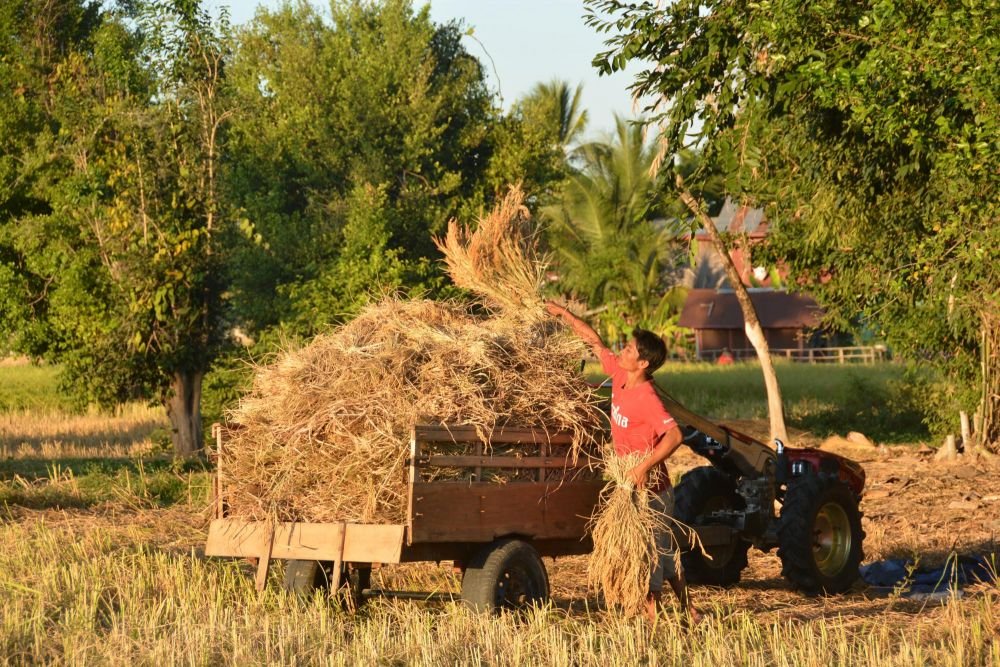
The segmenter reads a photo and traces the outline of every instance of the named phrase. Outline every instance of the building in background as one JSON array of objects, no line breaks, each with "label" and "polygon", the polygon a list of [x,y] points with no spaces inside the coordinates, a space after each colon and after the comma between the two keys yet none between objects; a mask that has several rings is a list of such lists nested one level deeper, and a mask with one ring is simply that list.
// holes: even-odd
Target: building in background
[{"label": "building in background", "polygon": [[[828,345],[828,338],[818,334],[823,312],[819,305],[809,295],[787,291],[783,286],[787,273],[781,266],[753,265],[752,247],[767,240],[767,223],[762,210],[738,205],[728,198],[719,213],[713,220],[720,234],[728,235],[732,244],[730,255],[743,284],[748,288],[769,345],[774,351],[796,351],[799,358],[806,349]],[[694,265],[684,280],[690,288],[678,324],[693,331],[697,358],[713,360],[727,347],[737,359],[755,354],[745,334],[742,311],[723,269],[722,256],[706,231],[698,230],[692,238],[696,244]]]},{"label": "building in background", "polygon": [[[700,359],[715,359],[726,347],[737,358],[751,356],[754,351],[744,332],[744,318],[735,294],[731,289],[691,289],[688,294],[678,324],[694,331],[696,357]],[[750,288],[749,292],[769,346],[773,350],[794,350],[800,353],[811,347],[824,345],[824,337],[816,335],[822,316],[822,308],[808,295],[763,288]]]}]

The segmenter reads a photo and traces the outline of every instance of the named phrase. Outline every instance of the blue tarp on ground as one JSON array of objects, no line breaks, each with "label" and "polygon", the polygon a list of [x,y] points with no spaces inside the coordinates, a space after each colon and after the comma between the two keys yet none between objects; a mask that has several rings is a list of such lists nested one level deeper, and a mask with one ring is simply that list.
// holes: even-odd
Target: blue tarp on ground
[{"label": "blue tarp on ground", "polygon": [[985,556],[959,556],[951,558],[941,567],[913,567],[914,563],[911,559],[890,559],[871,563],[860,567],[861,578],[869,585],[894,589],[903,584],[902,595],[908,597],[922,597],[934,594],[944,594],[972,583],[993,581],[997,574],[995,567]]}]

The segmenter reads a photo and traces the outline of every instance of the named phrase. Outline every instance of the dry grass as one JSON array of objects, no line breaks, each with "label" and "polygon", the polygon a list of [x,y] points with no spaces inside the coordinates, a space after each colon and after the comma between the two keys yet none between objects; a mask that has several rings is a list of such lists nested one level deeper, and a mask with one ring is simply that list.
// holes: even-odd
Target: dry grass
[{"label": "dry grass", "polygon": [[387,299],[364,310],[357,318],[258,370],[251,391],[228,417],[233,430],[223,451],[221,467],[233,516],[318,521],[403,522],[406,507],[404,466],[411,427],[416,424],[473,425],[484,441],[495,428],[507,425],[573,432],[574,455],[591,450],[603,420],[577,366],[585,348],[577,338],[547,321],[539,294],[545,264],[525,234],[527,216],[520,191],[514,190],[472,231],[451,223],[447,238],[439,242],[454,282],[477,293],[493,311],[487,317],[470,314],[472,304]]},{"label": "dry grass", "polygon": [[547,259],[539,254],[531,230],[530,213],[523,203],[524,193],[515,186],[490,214],[480,219],[475,229],[462,225],[454,219],[449,222],[448,231],[444,239],[436,239],[435,243],[444,255],[449,274],[456,285],[470,290],[484,299],[487,305],[512,315],[521,315],[530,320],[543,316],[543,302],[539,295],[544,279]]},{"label": "dry grass", "polygon": [[[119,512],[113,519],[54,514],[22,523],[0,524],[0,539],[7,547],[0,552],[0,662],[129,665],[137,664],[510,665],[761,665],[932,665],[997,667],[1000,663],[1000,590],[984,590],[970,599],[953,599],[920,608],[904,607],[890,600],[868,601],[863,613],[853,612],[858,596],[827,601],[763,595],[753,580],[746,595],[708,589],[694,591],[709,617],[693,631],[685,631],[667,614],[654,630],[643,620],[592,608],[567,609],[561,602],[522,615],[486,616],[472,614],[455,603],[430,604],[376,600],[355,614],[347,613],[317,597],[305,604],[276,590],[277,571],[264,595],[254,593],[250,567],[233,561],[207,560],[198,556],[199,535],[184,512],[161,511],[155,514]],[[796,616],[797,604],[814,611],[811,617]],[[565,583],[568,574],[554,568],[553,578]]]},{"label": "dry grass", "polygon": [[[539,610],[496,618],[470,614],[459,605],[376,600],[352,615],[318,598],[304,604],[278,591],[280,568],[274,568],[268,591],[258,597],[253,588],[253,569],[246,563],[201,556],[208,519],[206,493],[208,473],[198,473],[185,483],[198,488],[165,508],[148,506],[139,487],[120,488],[111,501],[80,508],[57,506],[44,510],[34,501],[85,485],[87,479],[56,477],[23,492],[25,504],[6,503],[0,516],[0,664],[131,665],[135,664],[524,665],[801,665],[858,667],[923,665],[1000,667],[1000,591],[995,584],[968,587],[964,597],[928,602],[881,595],[862,586],[840,597],[804,597],[782,581],[778,557],[753,550],[742,583],[730,589],[693,588],[693,602],[707,613],[707,620],[692,631],[684,631],[668,609],[654,630],[645,621],[603,608],[587,589],[587,556],[546,560],[554,603]],[[1000,468],[995,462],[971,460],[945,465],[915,455],[910,447],[892,447],[865,458],[870,493],[862,503],[868,555],[910,554],[930,560],[947,550],[983,551],[1000,531]],[[448,566],[420,565],[382,569],[375,577],[393,588],[457,591],[459,582]],[[705,461],[682,448],[671,460],[673,477]],[[119,426],[111,419],[99,432],[114,432]]]},{"label": "dry grass", "polygon": [[83,414],[68,414],[55,410],[42,412],[23,410],[12,412],[0,412],[0,456],[7,458],[55,458],[101,456],[136,456],[148,454],[153,448],[151,437],[156,430],[166,428],[168,423],[163,409],[136,403],[123,405],[113,416],[94,411]]},{"label": "dry grass", "polygon": [[231,509],[236,516],[324,521],[401,522],[406,505],[403,461],[408,454],[409,430],[414,423],[472,424],[486,437],[495,428],[508,425],[541,427],[553,431],[572,431],[576,449],[590,450],[601,418],[579,373],[580,344],[575,338],[501,316],[482,318],[470,315],[463,305],[423,301],[388,300],[364,310],[354,321],[259,370],[251,391],[229,417],[236,428],[229,436],[222,465]]}]

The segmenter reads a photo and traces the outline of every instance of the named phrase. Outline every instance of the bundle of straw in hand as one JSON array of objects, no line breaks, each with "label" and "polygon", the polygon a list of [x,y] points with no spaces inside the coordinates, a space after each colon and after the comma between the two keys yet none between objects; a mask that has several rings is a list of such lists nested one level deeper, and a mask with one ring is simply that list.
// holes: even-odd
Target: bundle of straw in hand
[{"label": "bundle of straw in hand", "polygon": [[643,458],[637,454],[620,457],[608,450],[603,459],[610,481],[604,490],[590,525],[594,548],[588,564],[588,585],[592,590],[602,593],[607,605],[620,607],[629,615],[642,613],[645,609],[649,580],[661,553],[655,541],[655,532],[668,529],[668,519],[650,506],[650,493],[648,486],[638,490],[627,475]]}]

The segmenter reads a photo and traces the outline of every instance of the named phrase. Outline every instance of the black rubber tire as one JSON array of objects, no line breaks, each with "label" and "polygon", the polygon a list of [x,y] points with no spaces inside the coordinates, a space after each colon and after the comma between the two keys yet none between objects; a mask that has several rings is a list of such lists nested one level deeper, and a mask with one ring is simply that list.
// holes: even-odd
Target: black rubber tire
[{"label": "black rubber tire", "polygon": [[[302,598],[308,598],[318,591],[329,594],[332,577],[333,562],[328,561],[288,560],[286,563],[283,587],[286,592],[295,594]],[[371,567],[360,564],[344,564],[342,569],[341,588],[337,597],[352,610],[361,607],[365,600],[362,591],[371,587]]]},{"label": "black rubber tire", "polygon": [[462,581],[462,599],[466,606],[479,612],[498,613],[507,610],[516,610],[543,603],[548,599],[549,587],[546,570],[537,551],[529,543],[515,539],[502,539],[494,542],[477,553],[467,564]]},{"label": "black rubber tire", "polygon": [[[712,465],[693,469],[683,475],[675,490],[675,501],[674,516],[680,521],[692,527],[705,524],[704,516],[707,512],[725,509],[743,509],[746,503],[736,490],[734,479]],[[706,558],[699,549],[694,549],[689,545],[682,544],[681,562],[685,578],[688,583],[727,587],[738,583],[742,572],[748,565],[747,553],[751,545],[747,540],[736,538],[729,546],[706,548],[713,559]]]},{"label": "black rubber tire", "polygon": [[[835,477],[827,475],[807,474],[790,480],[785,494],[780,518],[778,555],[782,562],[782,574],[798,589],[808,594],[837,594],[848,590],[859,577],[859,566],[863,558],[863,542],[865,534],[862,528],[858,499],[848,486]],[[823,564],[824,558],[830,558],[830,563]],[[823,530],[829,534],[825,539],[822,535]],[[829,547],[834,543],[840,543],[835,547]]]}]

